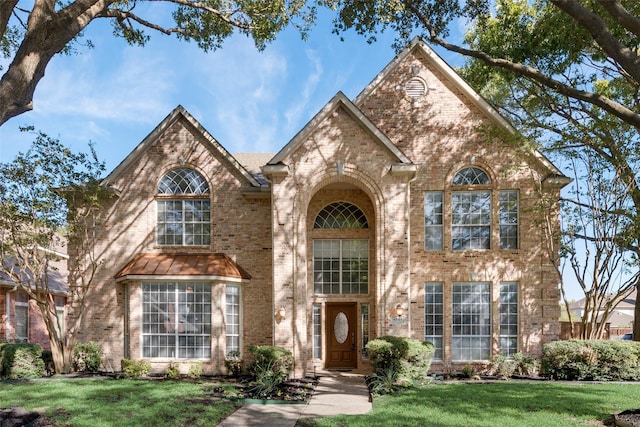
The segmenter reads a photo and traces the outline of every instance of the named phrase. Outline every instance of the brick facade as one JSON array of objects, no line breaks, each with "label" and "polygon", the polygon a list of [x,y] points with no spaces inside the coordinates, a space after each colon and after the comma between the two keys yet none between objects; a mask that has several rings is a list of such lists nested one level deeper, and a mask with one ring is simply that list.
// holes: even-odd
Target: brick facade
[{"label": "brick facade", "polygon": [[[16,298],[16,293],[21,291],[15,290],[11,287],[4,287],[0,286],[0,341],[6,341],[11,342],[23,340],[16,338],[15,327],[15,322],[16,314],[15,310]],[[28,333],[27,342],[34,343],[39,345],[45,350],[50,350],[49,335],[41,313],[40,309],[34,300],[29,300],[28,305],[28,324],[27,329]]]},{"label": "brick facade", "polygon": [[[556,198],[565,180],[556,168],[540,155],[507,147],[482,129],[490,127],[509,129],[502,119],[424,44],[418,41],[392,61],[353,102],[338,93],[306,127],[262,168],[264,175],[247,165],[241,165],[181,107],[176,108],[105,181],[116,194],[104,208],[94,244],[102,259],[79,340],[102,342],[107,357],[116,362],[124,358],[142,359],[143,336],[142,283],[158,281],[189,281],[195,278],[178,275],[114,278],[137,253],[224,253],[250,274],[252,279],[241,281],[241,354],[246,358],[249,344],[276,344],[294,352],[297,373],[329,367],[333,319],[326,319],[329,306],[340,304],[353,305],[356,316],[350,320],[347,336],[355,352],[352,369],[368,370],[368,363],[362,352],[364,310],[368,309],[369,339],[390,334],[425,339],[424,283],[443,283],[443,360],[433,366],[443,368],[452,361],[452,286],[459,282],[488,282],[491,292],[491,354],[499,353],[500,306],[499,289],[501,282],[518,283],[518,350],[530,354],[539,355],[543,343],[559,338],[557,277],[546,253],[543,234],[535,208],[542,188]],[[188,167],[200,173],[211,186],[211,243],[204,246],[164,246],[155,244],[157,185],[164,175],[175,167]],[[451,179],[461,167],[478,166],[491,177],[491,249],[485,250],[451,250]],[[313,241],[321,239],[363,239],[369,241],[368,294],[323,294],[314,291]],[[203,361],[206,372],[221,372],[226,352],[224,277],[208,278],[211,285],[211,357]],[[519,191],[519,246],[514,250],[499,250],[498,197],[500,190]],[[312,223],[323,207],[340,200],[357,206],[369,221],[366,229],[315,229]],[[424,250],[424,193],[437,190],[444,195],[443,250]],[[415,77],[426,83],[427,96],[413,97],[404,90]],[[161,370],[174,359],[151,357],[155,369]],[[78,255],[71,247],[70,263],[76,262]],[[392,315],[398,306],[405,316]],[[313,349],[318,348],[321,356],[314,358]],[[283,308],[284,317],[275,316]]]}]

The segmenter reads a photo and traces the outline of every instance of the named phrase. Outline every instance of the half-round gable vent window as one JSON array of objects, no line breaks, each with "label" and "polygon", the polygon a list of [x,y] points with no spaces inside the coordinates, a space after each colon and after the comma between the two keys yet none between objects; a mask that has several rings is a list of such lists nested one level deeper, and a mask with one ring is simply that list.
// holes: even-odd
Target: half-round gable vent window
[{"label": "half-round gable vent window", "polygon": [[178,168],[170,171],[164,175],[158,185],[158,194],[166,194],[170,195],[185,194],[209,194],[209,187],[207,182],[199,172],[189,168]]},{"label": "half-round gable vent window", "polygon": [[488,175],[482,170],[478,168],[474,167],[467,167],[457,172],[453,179],[452,184],[455,185],[487,185],[492,183]]},{"label": "half-round gable vent window", "polygon": [[427,87],[426,82],[422,79],[418,77],[414,77],[407,82],[404,87],[405,92],[407,96],[415,102],[422,98],[422,97],[426,95],[427,91]]},{"label": "half-round gable vent window", "polygon": [[368,224],[365,214],[356,206],[346,202],[336,202],[328,205],[320,211],[315,220],[313,228],[328,229],[361,228],[368,228]]}]

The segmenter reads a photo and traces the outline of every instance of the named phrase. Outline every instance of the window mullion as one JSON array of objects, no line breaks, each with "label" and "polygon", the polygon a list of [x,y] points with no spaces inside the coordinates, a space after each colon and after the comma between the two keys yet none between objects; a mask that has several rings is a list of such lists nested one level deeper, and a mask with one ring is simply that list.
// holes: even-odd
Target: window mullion
[{"label": "window mullion", "polygon": [[343,241],[339,239],[339,276],[338,274],[339,282],[339,292],[342,296],[343,292]]},{"label": "window mullion", "polygon": [[174,296],[173,306],[174,316],[174,332],[173,330],[174,338],[174,357],[179,357],[179,343],[178,345],[179,337],[179,306],[178,299],[179,301],[178,286],[174,282],[174,288],[173,292]]}]

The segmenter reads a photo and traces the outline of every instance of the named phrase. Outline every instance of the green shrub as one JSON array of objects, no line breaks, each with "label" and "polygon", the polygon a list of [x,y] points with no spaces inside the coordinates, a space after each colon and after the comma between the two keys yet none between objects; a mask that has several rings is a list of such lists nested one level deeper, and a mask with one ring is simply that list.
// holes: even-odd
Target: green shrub
[{"label": "green shrub", "polygon": [[512,355],[511,358],[514,364],[513,369],[513,375],[532,376],[536,376],[540,369],[540,365],[539,360],[531,356],[523,354],[519,352]]},{"label": "green shrub", "polygon": [[525,355],[521,353],[516,353],[510,356],[498,355],[490,358],[490,362],[485,371],[486,375],[492,375],[497,376],[503,379],[507,379],[515,375],[530,376],[536,376],[539,370],[538,366],[539,366],[538,360],[531,356]]},{"label": "green shrub", "polygon": [[252,374],[256,375],[270,371],[274,372],[275,378],[283,382],[288,378],[291,372],[293,364],[293,357],[290,351],[281,347],[275,346],[260,346],[250,345],[249,352],[253,355],[254,361],[251,370]]},{"label": "green shrub", "polygon": [[398,372],[390,367],[375,372],[372,376],[368,377],[367,381],[370,392],[374,395],[380,395],[393,393],[396,389],[396,385],[398,380]]},{"label": "green shrub", "polygon": [[78,343],[74,348],[72,361],[74,370],[80,372],[97,372],[101,365],[103,353],[102,345],[91,341],[84,343]]},{"label": "green shrub", "polygon": [[189,369],[187,375],[188,377],[193,379],[197,379],[201,377],[203,372],[203,366],[202,362],[194,362],[190,364]]},{"label": "green shrub", "polygon": [[367,354],[368,354],[375,374],[389,378],[389,374],[388,369],[394,371],[398,380],[417,380],[425,377],[430,367],[435,348],[430,342],[423,342],[411,338],[396,336],[383,336],[368,343],[366,347]]},{"label": "green shrub", "polygon": [[254,356],[254,361],[251,367],[251,371],[255,378],[250,385],[249,389],[251,393],[257,396],[265,396],[274,390],[280,384],[288,379],[293,365],[293,357],[290,351],[281,347],[273,346],[260,346],[250,345],[249,352]]},{"label": "green shrub", "polygon": [[32,379],[44,376],[45,366],[42,356],[42,349],[39,345],[31,343],[16,343],[14,344],[6,344],[1,347],[0,354],[1,363],[0,364],[0,377],[15,379]]},{"label": "green shrub", "polygon": [[496,376],[503,379],[507,379],[511,377],[514,371],[514,362],[509,358],[503,355],[497,355],[491,357],[485,371],[485,375]]},{"label": "green shrub", "polygon": [[174,363],[170,363],[167,368],[166,377],[170,379],[176,379],[180,378],[180,370],[178,365]]},{"label": "green shrub", "polygon": [[545,345],[541,362],[542,375],[550,378],[565,380],[596,380],[601,381],[640,380],[640,343],[627,341],[589,340],[569,340],[567,341],[556,341]]},{"label": "green shrub", "polygon": [[139,378],[148,375],[151,369],[151,365],[149,361],[142,360],[138,360],[122,359],[121,364],[122,370],[125,376],[133,378]]}]

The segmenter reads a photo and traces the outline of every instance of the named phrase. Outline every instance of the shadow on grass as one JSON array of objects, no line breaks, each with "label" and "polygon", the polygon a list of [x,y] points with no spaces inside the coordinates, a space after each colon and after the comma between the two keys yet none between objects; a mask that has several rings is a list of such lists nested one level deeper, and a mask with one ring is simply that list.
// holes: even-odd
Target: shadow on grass
[{"label": "shadow on grass", "polygon": [[465,383],[430,385],[422,388],[405,390],[395,395],[375,398],[373,412],[364,416],[327,418],[319,421],[317,425],[382,426],[429,426],[440,427],[463,426],[530,426],[534,427],[588,425],[600,425],[611,418],[611,414],[637,406],[640,401],[640,384],[565,384],[550,382],[499,382],[495,383]]},{"label": "shadow on grass", "polygon": [[19,406],[45,414],[45,419],[53,425],[92,426],[119,426],[124,425],[147,426],[169,425],[176,426],[199,425],[215,425],[235,410],[236,406],[229,402],[208,399],[203,392],[207,382],[140,380],[53,380],[29,383],[13,384],[0,390],[0,406]]}]

